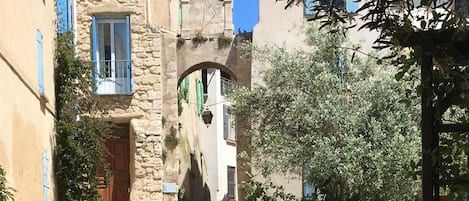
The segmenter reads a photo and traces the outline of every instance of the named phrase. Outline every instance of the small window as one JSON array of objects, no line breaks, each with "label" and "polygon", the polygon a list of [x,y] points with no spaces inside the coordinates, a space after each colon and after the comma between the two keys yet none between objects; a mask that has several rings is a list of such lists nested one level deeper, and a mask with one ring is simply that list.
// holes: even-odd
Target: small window
[{"label": "small window", "polygon": [[229,106],[227,105],[223,105],[223,121],[224,135],[224,139],[230,142],[235,142],[236,138],[236,132],[234,118],[233,120],[232,115],[229,114]]},{"label": "small window", "polygon": [[49,159],[48,152],[45,150],[44,149],[42,154],[43,168],[43,200],[45,201],[49,201],[50,194],[49,177]]},{"label": "small window", "polygon": [[221,95],[224,96],[225,96],[232,92],[233,90],[236,86],[236,82],[233,81],[228,73],[221,71],[220,70],[221,76]]},{"label": "small window", "polygon": [[316,190],[313,184],[307,179],[308,171],[309,171],[306,164],[303,167],[302,184],[303,195],[303,199],[308,200],[313,200],[316,195]]},{"label": "small window", "polygon": [[235,167],[228,166],[227,169],[227,181],[228,191],[227,195],[229,200],[235,200],[236,198],[236,177],[235,179],[236,171],[235,173],[236,169]]},{"label": "small window", "polygon": [[341,88],[345,88],[345,78],[346,64],[345,56],[341,54],[341,55],[338,56],[337,61],[338,72],[339,80],[339,84]]},{"label": "small window", "polygon": [[[335,9],[340,11],[355,12],[358,10],[359,6],[357,0],[305,0],[303,1],[304,5],[304,15],[306,19],[310,19],[314,18],[317,13],[317,12],[321,12],[327,10],[327,8],[332,2],[333,1]],[[319,4],[319,6],[315,5]]]},{"label": "small window", "polygon": [[93,17],[92,28],[93,38],[93,60],[95,69],[94,70],[95,92],[98,94],[127,94],[131,93],[131,73],[130,40],[130,19],[128,15],[126,18],[110,19],[102,19]]},{"label": "small window", "polygon": [[208,74],[207,69],[203,69],[202,72],[202,78],[203,88],[204,94],[208,94],[208,83],[207,76],[208,78],[207,72]]}]

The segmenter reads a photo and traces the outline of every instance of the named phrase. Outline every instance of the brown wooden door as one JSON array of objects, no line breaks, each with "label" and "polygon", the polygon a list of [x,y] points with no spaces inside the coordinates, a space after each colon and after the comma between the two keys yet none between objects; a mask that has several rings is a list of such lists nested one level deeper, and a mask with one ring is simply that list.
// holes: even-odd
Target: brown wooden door
[{"label": "brown wooden door", "polygon": [[109,154],[107,159],[111,173],[109,180],[101,185],[98,186],[98,190],[104,201],[129,201],[129,189],[130,185],[129,164],[129,139],[128,124],[123,125],[117,125],[121,128],[120,132],[115,134],[112,138],[107,141],[107,147]]}]

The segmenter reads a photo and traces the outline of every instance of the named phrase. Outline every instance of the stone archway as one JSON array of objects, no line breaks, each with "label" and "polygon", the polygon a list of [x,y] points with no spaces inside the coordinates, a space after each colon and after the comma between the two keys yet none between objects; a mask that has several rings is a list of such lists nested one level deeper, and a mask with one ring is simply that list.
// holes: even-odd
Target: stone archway
[{"label": "stone archway", "polygon": [[233,80],[236,81],[237,81],[238,76],[237,75],[233,70],[221,64],[213,62],[202,62],[195,65],[191,66],[187,68],[182,72],[179,74],[178,72],[178,84],[188,75],[195,71],[203,69],[211,69],[209,68],[219,69],[226,73],[228,73]]}]

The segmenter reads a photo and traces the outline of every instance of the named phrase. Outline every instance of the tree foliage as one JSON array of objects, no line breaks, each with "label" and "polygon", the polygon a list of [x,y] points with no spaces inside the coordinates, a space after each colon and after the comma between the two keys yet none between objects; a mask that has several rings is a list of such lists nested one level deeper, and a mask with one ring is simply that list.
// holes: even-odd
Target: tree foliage
[{"label": "tree foliage", "polygon": [[[397,82],[393,77],[394,70],[378,64],[372,59],[346,59],[351,57],[345,49],[331,48],[331,44],[335,47],[339,47],[343,44],[342,33],[338,32],[328,34],[316,31],[311,33],[311,42],[314,46],[314,50],[310,52],[297,51],[293,52],[281,47],[262,47],[255,50],[254,57],[264,65],[272,67],[264,73],[264,86],[238,89],[231,97],[233,101],[233,111],[239,118],[247,120],[250,126],[246,134],[252,146],[253,164],[262,174],[267,175],[277,172],[285,172],[302,173],[307,182],[311,182],[327,200],[415,200],[421,185],[417,179],[409,177],[410,164],[418,160],[420,151],[419,124],[419,111],[416,103],[411,101],[408,107],[397,102],[403,99],[411,82]],[[345,60],[345,66],[337,65]]]},{"label": "tree foliage", "polygon": [[110,132],[110,125],[95,118],[98,113],[98,109],[95,98],[93,94],[92,70],[92,66],[87,63],[80,60],[74,56],[72,38],[70,33],[59,34],[56,42],[55,63],[56,109],[57,110],[56,133],[56,143],[54,161],[54,168],[57,181],[58,195],[58,199],[66,201],[73,200],[85,200],[89,201],[101,199],[96,190],[98,171],[107,169],[107,165],[104,158],[106,153],[104,143]]},{"label": "tree foliage", "polygon": [[14,199],[13,192],[16,191],[12,188],[7,186],[7,182],[4,169],[0,166],[0,201],[13,201]]},{"label": "tree foliage", "polygon": [[[320,22],[323,27],[336,27],[341,24],[350,27],[359,26],[359,30],[377,32],[378,36],[374,42],[374,47],[378,49],[386,49],[389,54],[382,59],[389,59],[399,69],[395,76],[399,80],[404,76],[419,82],[420,77],[412,76],[421,65],[420,60],[422,53],[432,55],[434,63],[432,89],[433,94],[430,98],[435,114],[435,121],[432,125],[436,126],[446,123],[453,123],[457,124],[468,123],[468,109],[467,82],[469,74],[469,48],[469,32],[468,28],[469,2],[465,0],[391,0],[387,1],[379,0],[355,0],[360,4],[360,8],[355,12],[346,12],[343,8],[346,1],[332,1],[314,0],[315,4],[312,9],[315,15],[312,19]],[[437,148],[432,153],[432,162],[439,175],[439,185],[445,190],[450,191],[450,198],[453,196],[457,197],[463,192],[469,192],[469,176],[467,159],[469,147],[466,132],[441,133]],[[302,4],[301,0],[288,0],[286,7],[296,4]],[[420,93],[421,87],[410,88]],[[403,51],[407,51],[407,55],[399,54]],[[454,116],[455,111],[461,115]]]}]

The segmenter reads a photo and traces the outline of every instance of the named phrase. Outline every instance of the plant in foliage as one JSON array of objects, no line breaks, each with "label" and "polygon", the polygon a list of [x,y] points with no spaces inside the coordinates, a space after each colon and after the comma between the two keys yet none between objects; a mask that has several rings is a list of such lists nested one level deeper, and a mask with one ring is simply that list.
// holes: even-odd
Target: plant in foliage
[{"label": "plant in foliage", "polygon": [[4,169],[0,166],[0,201],[13,201],[14,199],[13,192],[16,191],[12,188],[7,186],[7,182]]},{"label": "plant in foliage", "polygon": [[242,184],[240,189],[245,192],[247,196],[246,196],[244,200],[249,201],[275,201],[279,200],[286,201],[299,201],[293,194],[286,192],[283,186],[276,185],[271,181],[267,181],[263,182],[257,181],[254,177],[250,177],[248,182]]},{"label": "plant in foliage", "polygon": [[93,86],[92,77],[93,69],[91,65],[87,62],[82,61],[74,56],[72,38],[70,33],[58,34],[56,43],[55,62],[56,109],[57,118],[56,125],[56,143],[54,161],[54,168],[56,177],[58,192],[58,200],[76,200],[85,201],[101,200],[96,188],[98,173],[104,173],[107,169],[107,165],[105,159],[106,154],[105,141],[108,137],[111,130],[109,124],[95,118],[98,114],[98,110],[96,98],[93,94]]},{"label": "plant in foliage", "polygon": [[397,82],[394,78],[395,69],[379,64],[369,57],[365,59],[358,57],[351,61],[351,55],[343,48],[331,48],[331,46],[340,47],[346,42],[342,32],[330,33],[323,31],[310,31],[310,41],[314,48],[311,52],[291,51],[277,46],[254,47],[253,57],[263,65],[270,66],[264,73],[264,84],[250,89],[244,88],[236,90],[231,96],[233,102],[232,109],[237,118],[245,119],[250,126],[246,133],[251,145],[254,168],[265,176],[280,172],[302,174],[305,181],[314,185],[321,198],[329,201],[348,200],[414,200],[418,198],[421,182],[416,178],[409,177],[410,164],[418,160],[420,155],[419,108],[413,99],[407,106],[398,102],[403,98],[411,82]]}]

